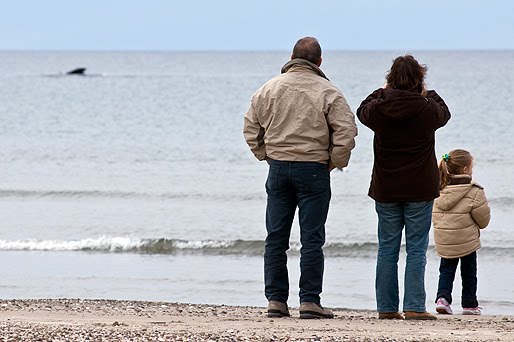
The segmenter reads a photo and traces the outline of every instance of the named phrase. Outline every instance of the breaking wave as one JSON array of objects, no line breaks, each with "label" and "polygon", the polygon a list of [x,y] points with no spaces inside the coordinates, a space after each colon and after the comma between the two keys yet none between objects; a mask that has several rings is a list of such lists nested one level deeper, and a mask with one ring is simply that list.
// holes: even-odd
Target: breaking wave
[{"label": "breaking wave", "polygon": [[[155,239],[143,239],[127,237],[111,237],[103,236],[96,238],[88,238],[77,240],[41,240],[31,239],[10,241],[6,240],[0,240],[0,251],[66,251],[112,253],[160,254],[164,255],[185,254],[262,256],[264,249],[264,240],[186,240],[161,238]],[[376,243],[367,242],[365,243],[327,243],[324,247],[325,256],[330,257],[371,258],[376,257],[378,247]],[[483,254],[493,256],[507,256],[514,257],[514,249],[510,247],[498,247],[486,246],[479,251]],[[299,255],[301,245],[297,242],[291,242],[288,254],[293,255]],[[435,253],[433,245],[428,247],[431,254]]]},{"label": "breaking wave", "polygon": [[[185,254],[244,255],[253,256],[262,255],[264,250],[264,241],[258,240],[186,240],[161,238],[157,239],[143,239],[127,237],[103,237],[76,240],[37,240],[33,239],[9,241],[0,239],[0,250],[7,251],[72,251],[118,253],[165,254]],[[333,256],[360,257],[375,253],[377,245],[373,243],[353,244],[334,243],[325,245],[324,249],[327,256]],[[298,255],[300,247],[298,243],[291,243],[289,253]]]}]

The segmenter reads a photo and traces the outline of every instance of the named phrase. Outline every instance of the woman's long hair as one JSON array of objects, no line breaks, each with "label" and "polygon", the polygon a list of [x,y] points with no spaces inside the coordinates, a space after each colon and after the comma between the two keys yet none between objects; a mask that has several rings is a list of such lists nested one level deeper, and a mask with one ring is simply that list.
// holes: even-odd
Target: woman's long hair
[{"label": "woman's long hair", "polygon": [[415,58],[411,55],[406,55],[404,56],[400,56],[396,58],[386,76],[387,84],[388,88],[411,91],[423,94],[425,93],[425,85],[424,81],[428,66],[419,64]]},{"label": "woman's long hair", "polygon": [[473,160],[473,158],[469,152],[465,150],[461,149],[457,149],[450,151],[450,153],[443,155],[442,159],[439,164],[440,182],[440,190],[444,189],[449,183],[451,175],[464,174],[464,167],[471,167]]}]

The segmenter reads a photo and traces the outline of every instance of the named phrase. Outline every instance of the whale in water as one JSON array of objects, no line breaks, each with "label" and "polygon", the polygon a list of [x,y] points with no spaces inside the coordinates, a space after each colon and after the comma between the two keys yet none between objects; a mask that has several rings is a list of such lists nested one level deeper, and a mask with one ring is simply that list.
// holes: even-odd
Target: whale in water
[{"label": "whale in water", "polygon": [[71,70],[67,72],[66,71],[66,75],[85,75],[86,68],[82,67],[78,68],[76,68]]},{"label": "whale in water", "polygon": [[51,77],[59,77],[76,76],[85,77],[83,78],[90,77],[104,77],[107,75],[104,73],[86,73],[86,68],[84,67],[77,67],[79,68],[75,68],[68,71],[60,71],[59,73],[55,74],[45,74],[42,76]]}]

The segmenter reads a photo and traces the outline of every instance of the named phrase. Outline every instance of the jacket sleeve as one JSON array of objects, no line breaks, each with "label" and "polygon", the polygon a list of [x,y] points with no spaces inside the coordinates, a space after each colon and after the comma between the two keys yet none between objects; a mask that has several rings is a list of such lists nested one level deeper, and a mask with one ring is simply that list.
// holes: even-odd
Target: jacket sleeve
[{"label": "jacket sleeve", "polygon": [[475,195],[473,202],[473,207],[471,211],[472,217],[481,230],[487,227],[490,221],[490,210],[486,196],[484,190],[481,188],[479,188]]},{"label": "jacket sleeve", "polygon": [[367,98],[363,100],[361,104],[357,110],[357,116],[361,123],[373,130],[375,126],[375,118],[373,114],[377,101],[382,95],[383,89],[380,88],[371,93]]},{"label": "jacket sleeve", "polygon": [[451,117],[451,114],[446,104],[442,98],[433,90],[429,90],[427,93],[426,98],[428,102],[430,109],[435,115],[433,122],[434,126],[432,128],[437,129],[444,126],[448,122]]},{"label": "jacket sleeve", "polygon": [[351,155],[351,151],[355,146],[355,138],[358,133],[354,115],[349,106],[346,100],[341,93],[334,101],[328,112],[326,117],[329,128],[331,144],[329,150],[330,160],[333,165],[338,168],[342,168],[347,166]]},{"label": "jacket sleeve", "polygon": [[264,135],[265,131],[263,127],[259,123],[259,122],[253,101],[252,102],[249,109],[246,113],[244,117],[244,122],[243,133],[246,141],[250,149],[258,160],[264,160],[266,157],[266,151],[264,139]]}]

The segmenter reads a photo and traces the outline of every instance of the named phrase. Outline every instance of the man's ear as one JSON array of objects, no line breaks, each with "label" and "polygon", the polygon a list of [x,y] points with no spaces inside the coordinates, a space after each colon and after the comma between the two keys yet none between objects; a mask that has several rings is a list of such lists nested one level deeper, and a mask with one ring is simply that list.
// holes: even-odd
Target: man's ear
[{"label": "man's ear", "polygon": [[322,62],[322,56],[321,58],[320,56],[319,61],[317,64],[318,67],[321,66]]}]

